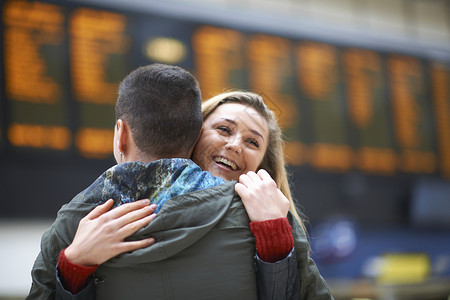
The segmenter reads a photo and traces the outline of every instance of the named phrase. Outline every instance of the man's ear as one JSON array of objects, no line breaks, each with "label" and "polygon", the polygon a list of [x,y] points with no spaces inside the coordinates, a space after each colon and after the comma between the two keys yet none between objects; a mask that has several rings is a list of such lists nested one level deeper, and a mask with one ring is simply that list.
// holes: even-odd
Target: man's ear
[{"label": "man's ear", "polygon": [[200,130],[199,134],[195,142],[191,147],[188,152],[186,157],[191,158],[192,156],[192,154],[202,134],[203,128],[203,124]]},{"label": "man's ear", "polygon": [[129,130],[127,123],[121,119],[118,119],[116,124],[117,136],[116,142],[117,144],[117,149],[118,149],[120,153],[125,153],[127,149],[128,130]]}]

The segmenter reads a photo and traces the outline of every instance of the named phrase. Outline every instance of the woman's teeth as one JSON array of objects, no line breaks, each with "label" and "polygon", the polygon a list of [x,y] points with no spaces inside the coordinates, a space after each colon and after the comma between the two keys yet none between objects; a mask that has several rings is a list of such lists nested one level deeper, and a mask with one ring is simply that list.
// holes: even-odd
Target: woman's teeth
[{"label": "woman's teeth", "polygon": [[214,161],[218,163],[220,163],[228,167],[233,171],[237,169],[237,168],[236,164],[222,157],[214,157]]}]

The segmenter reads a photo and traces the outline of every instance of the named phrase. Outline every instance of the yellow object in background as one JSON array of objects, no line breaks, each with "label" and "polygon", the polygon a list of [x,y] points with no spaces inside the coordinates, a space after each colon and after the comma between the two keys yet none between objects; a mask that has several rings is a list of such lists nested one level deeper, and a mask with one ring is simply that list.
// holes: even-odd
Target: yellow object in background
[{"label": "yellow object in background", "polygon": [[382,257],[383,261],[378,279],[378,282],[384,284],[407,284],[423,282],[427,279],[431,269],[428,255],[421,253],[402,254],[398,253],[386,254]]}]

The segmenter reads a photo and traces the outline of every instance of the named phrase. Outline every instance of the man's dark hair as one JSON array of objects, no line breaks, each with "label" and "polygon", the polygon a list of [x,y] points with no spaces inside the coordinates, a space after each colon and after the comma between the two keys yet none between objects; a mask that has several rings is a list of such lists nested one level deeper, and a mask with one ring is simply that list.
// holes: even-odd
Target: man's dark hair
[{"label": "man's dark hair", "polygon": [[116,121],[120,118],[129,124],[133,138],[138,148],[146,154],[162,158],[169,157],[185,157],[199,135],[202,125],[201,102],[201,94],[197,80],[188,72],[180,67],[160,64],[153,64],[140,67],[129,74],[121,83],[119,89],[119,96],[115,107]]}]

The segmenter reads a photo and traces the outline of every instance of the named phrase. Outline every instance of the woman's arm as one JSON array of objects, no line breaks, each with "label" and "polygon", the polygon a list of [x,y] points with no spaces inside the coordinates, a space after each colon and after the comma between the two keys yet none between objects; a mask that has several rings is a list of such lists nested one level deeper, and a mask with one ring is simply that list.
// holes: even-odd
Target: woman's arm
[{"label": "woman's arm", "polygon": [[58,278],[64,289],[68,291],[72,294],[77,294],[88,285],[88,278],[96,269],[98,265],[119,254],[149,246],[156,241],[152,238],[136,241],[125,241],[124,239],[145,226],[157,215],[154,212],[157,205],[148,205],[151,203],[147,199],[125,204],[110,211],[114,201],[111,199],[103,204],[98,206],[94,209],[80,221],[78,228],[73,241],[67,248],[61,251],[58,263]]},{"label": "woman's arm", "polygon": [[269,220],[250,223],[250,228],[255,238],[255,243],[258,256],[264,262],[272,263],[283,260],[292,250],[294,243],[292,233],[292,229],[287,219],[288,218],[278,218]]},{"label": "woman's arm", "polygon": [[250,227],[255,237],[256,250],[257,254],[255,260],[258,291],[259,299],[299,299],[300,293],[300,277],[297,268],[297,259],[293,247],[294,241],[292,233],[292,229],[286,217],[289,210],[289,201],[277,187],[275,182],[265,170],[259,170],[258,173],[251,172],[240,176],[239,181],[234,188],[241,198],[251,221]]},{"label": "woman's arm", "polygon": [[274,262],[284,258],[291,252],[293,245],[292,229],[286,218],[289,210],[289,201],[277,187],[276,183],[266,171],[262,169],[257,172],[259,173],[251,172],[240,176],[239,181],[234,188],[241,198],[250,220],[250,228],[255,236],[256,248],[259,257],[266,262]]}]

